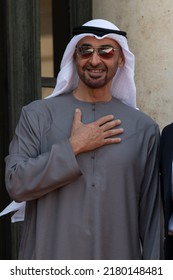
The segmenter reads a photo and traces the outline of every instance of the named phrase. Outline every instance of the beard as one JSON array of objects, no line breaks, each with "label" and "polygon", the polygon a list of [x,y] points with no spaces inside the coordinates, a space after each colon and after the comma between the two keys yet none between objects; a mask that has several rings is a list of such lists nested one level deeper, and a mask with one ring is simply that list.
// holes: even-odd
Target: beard
[{"label": "beard", "polygon": [[117,68],[116,65],[110,69],[107,68],[106,65],[102,65],[95,67],[94,67],[89,64],[87,64],[81,69],[78,67],[77,71],[80,79],[85,85],[92,89],[96,89],[101,88],[105,86],[112,80],[116,73]]},{"label": "beard", "polygon": [[81,75],[83,76],[80,76],[80,78],[84,84],[90,88],[95,89],[100,88],[105,86],[108,82],[106,78],[104,79],[94,79],[86,78],[85,75]]},{"label": "beard", "polygon": [[97,72],[93,72],[88,69],[78,73],[79,77],[85,85],[89,87],[90,88],[95,89],[103,87],[108,84],[108,82],[112,79],[112,75],[110,78],[107,74],[107,71],[103,70],[105,71]]}]

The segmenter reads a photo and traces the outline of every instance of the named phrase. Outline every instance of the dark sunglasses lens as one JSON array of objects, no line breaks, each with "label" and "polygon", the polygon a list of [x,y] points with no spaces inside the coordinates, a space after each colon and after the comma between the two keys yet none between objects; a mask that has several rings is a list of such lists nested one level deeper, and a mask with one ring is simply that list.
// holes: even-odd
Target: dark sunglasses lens
[{"label": "dark sunglasses lens", "polygon": [[102,47],[95,49],[91,47],[86,46],[82,46],[77,48],[77,53],[78,51],[79,56],[85,59],[91,58],[90,57],[94,52],[96,50],[99,56],[105,59],[108,59],[113,57],[114,53],[114,48],[110,47]]},{"label": "dark sunglasses lens", "polygon": [[108,47],[104,48],[99,48],[98,51],[99,55],[104,58],[109,58],[113,57],[114,53],[114,49],[111,47]]},{"label": "dark sunglasses lens", "polygon": [[86,47],[82,46],[83,47],[79,47],[78,50],[79,55],[84,58],[89,58],[93,53],[93,48]]}]

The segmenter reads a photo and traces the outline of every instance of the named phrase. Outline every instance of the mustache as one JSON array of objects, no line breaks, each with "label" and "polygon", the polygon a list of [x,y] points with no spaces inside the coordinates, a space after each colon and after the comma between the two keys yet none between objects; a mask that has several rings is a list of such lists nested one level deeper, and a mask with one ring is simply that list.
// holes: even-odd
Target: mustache
[{"label": "mustache", "polygon": [[105,68],[107,67],[103,66],[98,65],[100,66],[94,66],[87,64],[89,65],[85,65],[84,69],[89,70],[100,70],[104,71],[107,69]]}]

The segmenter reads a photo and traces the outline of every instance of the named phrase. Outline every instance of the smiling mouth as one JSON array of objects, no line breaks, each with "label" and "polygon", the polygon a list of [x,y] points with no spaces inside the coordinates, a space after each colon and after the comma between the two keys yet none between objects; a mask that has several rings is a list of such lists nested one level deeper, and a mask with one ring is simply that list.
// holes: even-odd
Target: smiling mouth
[{"label": "smiling mouth", "polygon": [[91,68],[87,68],[87,71],[95,73],[101,73],[105,70],[101,69],[97,69]]},{"label": "smiling mouth", "polygon": [[94,73],[102,73],[104,71],[100,69],[87,69],[90,71]]},{"label": "smiling mouth", "polygon": [[87,69],[88,73],[89,73],[90,77],[95,78],[100,78],[104,72],[104,70],[102,69]]}]

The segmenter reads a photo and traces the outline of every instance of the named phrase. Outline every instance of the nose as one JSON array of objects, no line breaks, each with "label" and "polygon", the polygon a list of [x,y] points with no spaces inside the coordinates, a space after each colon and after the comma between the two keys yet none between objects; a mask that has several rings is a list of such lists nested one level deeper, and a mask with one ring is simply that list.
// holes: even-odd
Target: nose
[{"label": "nose", "polygon": [[89,60],[92,65],[96,65],[100,63],[101,61],[100,57],[97,52],[95,49],[92,55]]}]

